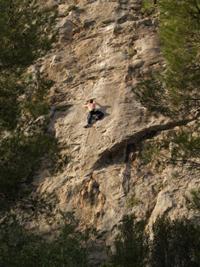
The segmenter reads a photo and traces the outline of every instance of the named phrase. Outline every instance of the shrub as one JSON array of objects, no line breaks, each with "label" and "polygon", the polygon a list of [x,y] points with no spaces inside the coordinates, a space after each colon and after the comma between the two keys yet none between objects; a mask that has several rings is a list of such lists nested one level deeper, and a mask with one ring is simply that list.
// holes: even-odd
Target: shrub
[{"label": "shrub", "polygon": [[16,127],[20,114],[20,108],[18,100],[18,97],[22,90],[22,86],[21,85],[17,83],[17,79],[15,74],[7,72],[4,72],[0,74],[0,131],[4,129],[11,130],[12,130]]},{"label": "shrub", "polygon": [[190,196],[185,198],[187,199],[186,200],[189,208],[190,208],[200,211],[200,188],[196,189],[192,189],[190,192]]},{"label": "shrub", "polygon": [[[33,1],[23,0],[0,0],[1,17],[0,20],[0,37],[1,41],[0,46],[0,62],[3,67],[15,69],[19,67],[29,66],[40,54],[49,49],[53,38],[48,37],[48,33],[54,21],[55,12],[52,13],[42,12]],[[46,34],[43,32],[45,27]]]},{"label": "shrub", "polygon": [[54,153],[56,144],[54,138],[47,134],[40,134],[28,137],[27,137],[22,134],[15,134],[15,135],[5,138],[0,142],[0,192],[12,198],[15,198],[17,191],[20,187],[22,183],[28,182],[36,167],[39,168],[39,164],[41,157],[48,153],[50,155]]},{"label": "shrub", "polygon": [[0,23],[0,70],[0,131],[1,140],[0,143],[0,192],[7,196],[14,198],[21,184],[28,182],[33,174],[35,169],[39,167],[41,158],[46,155],[52,156],[55,151],[56,142],[52,136],[48,135],[45,131],[46,129],[36,131],[30,136],[23,132],[27,125],[40,116],[49,113],[49,107],[46,95],[49,88],[51,87],[52,83],[40,77],[38,81],[31,80],[27,81],[24,73],[26,68],[36,59],[49,49],[53,40],[53,35],[49,35],[50,31],[54,22],[56,12],[44,12],[40,10],[35,1],[23,0],[0,0],[0,8],[1,12]]},{"label": "shrub", "polygon": [[162,78],[155,74],[150,76],[146,79],[140,82],[133,90],[134,93],[137,99],[141,102],[143,106],[147,107],[149,111],[153,112],[154,111],[161,113],[165,115],[171,115],[171,111],[169,107],[169,103],[167,99],[166,93],[166,89],[162,82]]},{"label": "shrub", "polygon": [[145,242],[144,227],[144,223],[142,222],[136,222],[133,217],[129,216],[125,216],[123,220],[121,225],[119,227],[119,234],[115,241],[116,253],[113,257],[112,260],[112,266],[119,267],[142,267],[144,263],[146,256],[146,247]]},{"label": "shrub", "polygon": [[143,267],[147,266],[154,267],[200,267],[200,225],[195,225],[190,221],[184,218],[173,221],[164,216],[156,220],[152,230],[154,238],[149,238],[144,232],[144,222],[137,223],[134,218],[129,216],[130,217],[125,217],[119,229],[120,232],[115,241],[116,252],[112,259],[110,264],[104,266],[109,267]]},{"label": "shrub", "polygon": [[153,228],[154,236],[154,240],[150,244],[151,255],[150,260],[151,267],[189,267],[200,267],[200,228],[198,225],[196,226],[190,221],[185,219],[173,221],[169,219],[165,218],[159,218],[156,222]]},{"label": "shrub", "polygon": [[57,267],[65,266],[68,267],[87,267],[87,258],[86,249],[83,247],[84,243],[84,236],[76,231],[75,230],[75,225],[71,224],[66,224],[58,236],[52,240],[47,240],[43,237],[39,235],[30,232],[24,229],[17,221],[14,216],[12,221],[5,224],[0,225],[0,266],[19,267],[50,267],[48,266]]},{"label": "shrub", "polygon": [[182,0],[178,1],[168,0],[158,0],[160,11],[160,34],[162,51],[167,63],[167,67],[165,72],[164,79],[168,92],[170,102],[174,109],[179,110],[188,114],[190,110],[194,107],[193,99],[199,99],[199,94],[198,85],[200,81],[199,72],[199,41],[200,33],[199,28],[200,24],[199,15],[199,5],[198,1]]}]

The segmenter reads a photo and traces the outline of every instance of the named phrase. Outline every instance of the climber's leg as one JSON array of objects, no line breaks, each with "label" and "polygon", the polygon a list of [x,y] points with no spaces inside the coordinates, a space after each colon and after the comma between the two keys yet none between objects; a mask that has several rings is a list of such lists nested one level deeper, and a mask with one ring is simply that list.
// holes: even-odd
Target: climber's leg
[{"label": "climber's leg", "polygon": [[95,113],[95,111],[90,111],[88,114],[87,121],[87,125],[83,127],[87,128],[91,126],[92,124],[93,117]]},{"label": "climber's leg", "polygon": [[100,120],[104,118],[104,113],[100,110],[96,110],[95,113],[97,120]]},{"label": "climber's leg", "polygon": [[90,111],[88,115],[87,120],[88,125],[91,125],[92,124],[93,116],[95,115],[95,111],[91,110],[93,111]]}]

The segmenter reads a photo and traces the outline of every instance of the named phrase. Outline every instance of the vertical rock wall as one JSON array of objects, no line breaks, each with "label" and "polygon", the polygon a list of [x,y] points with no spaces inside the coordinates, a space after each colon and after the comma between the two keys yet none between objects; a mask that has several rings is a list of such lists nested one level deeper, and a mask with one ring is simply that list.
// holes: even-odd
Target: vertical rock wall
[{"label": "vertical rock wall", "polygon": [[[189,121],[173,122],[169,119],[159,114],[152,114],[135,99],[133,88],[152,71],[157,71],[162,65],[156,26],[156,21],[141,15],[141,0],[121,0],[115,1],[97,0],[65,1],[52,1],[47,4],[57,5],[59,15],[56,23],[59,39],[50,53],[40,60],[40,71],[44,73],[55,82],[50,95],[52,105],[51,118],[49,129],[56,137],[61,148],[62,157],[70,159],[57,174],[52,176],[47,167],[41,170],[35,180],[38,194],[53,193],[58,196],[58,206],[63,212],[72,211],[80,221],[82,227],[86,226],[96,228],[98,238],[96,244],[111,244],[117,225],[125,214],[134,213],[140,218],[148,217],[151,224],[157,216],[171,210],[177,210],[177,204],[184,209],[182,192],[187,188],[188,184],[184,180],[179,184],[169,179],[170,168],[160,173],[156,173],[151,169],[141,170],[137,164],[135,147],[152,133],[166,131],[178,125],[185,124]],[[92,127],[87,129],[83,128],[86,122],[86,112],[83,105],[88,98],[96,98],[106,115],[104,119],[98,122]],[[138,200],[136,205],[130,207],[127,203],[133,197]],[[101,259],[106,255],[102,254],[94,256]]]}]

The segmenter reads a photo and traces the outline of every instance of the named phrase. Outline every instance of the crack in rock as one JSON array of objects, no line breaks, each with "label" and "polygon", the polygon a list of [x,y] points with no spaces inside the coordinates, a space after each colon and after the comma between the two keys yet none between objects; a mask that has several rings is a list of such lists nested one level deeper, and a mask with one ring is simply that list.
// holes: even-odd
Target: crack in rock
[{"label": "crack in rock", "polygon": [[154,125],[133,134],[133,135],[129,136],[125,139],[124,139],[119,142],[114,144],[111,148],[104,151],[100,154],[98,159],[97,160],[94,164],[92,169],[97,170],[102,168],[108,165],[117,164],[124,162],[127,162],[129,156],[129,152],[128,152],[131,148],[131,147],[136,145],[134,144],[140,143],[144,140],[151,138],[158,134],[160,132],[172,129],[178,126],[182,126],[186,125],[192,121],[193,121],[197,118],[196,117],[194,118],[177,121],[172,121],[162,125]]}]

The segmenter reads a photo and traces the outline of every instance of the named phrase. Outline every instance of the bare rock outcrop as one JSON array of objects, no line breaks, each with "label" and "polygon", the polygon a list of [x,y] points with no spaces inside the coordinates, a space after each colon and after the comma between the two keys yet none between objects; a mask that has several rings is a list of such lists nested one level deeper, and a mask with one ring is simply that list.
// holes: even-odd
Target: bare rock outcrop
[{"label": "bare rock outcrop", "polygon": [[[111,245],[117,224],[121,221],[124,215],[134,213],[139,219],[148,218],[150,226],[157,217],[167,212],[173,217],[179,216],[180,212],[189,216],[183,195],[188,189],[189,183],[186,177],[178,180],[171,179],[173,170],[170,166],[157,173],[152,166],[141,167],[137,158],[138,146],[148,138],[153,138],[163,132],[167,132],[177,126],[185,125],[195,118],[189,118],[181,119],[174,121],[158,113],[156,114],[151,113],[136,100],[133,90],[141,80],[150,73],[159,70],[163,63],[156,26],[152,18],[144,18],[141,13],[141,0],[95,1],[84,0],[80,1],[57,1],[58,9],[57,28],[59,37],[53,48],[42,60],[40,71],[56,82],[50,92],[52,106],[49,130],[58,140],[62,156],[70,159],[62,169],[52,176],[47,169],[41,169],[35,178],[34,183],[37,187],[37,194],[55,194],[58,199],[57,207],[64,212],[73,212],[80,221],[81,227],[94,227],[99,235],[103,236],[101,240],[105,245]],[[96,98],[105,114],[105,118],[88,129],[83,128],[86,118],[86,114],[83,105],[88,98]],[[135,200],[131,207],[127,203],[130,199]],[[194,182],[197,176],[193,175],[190,182]]]}]

